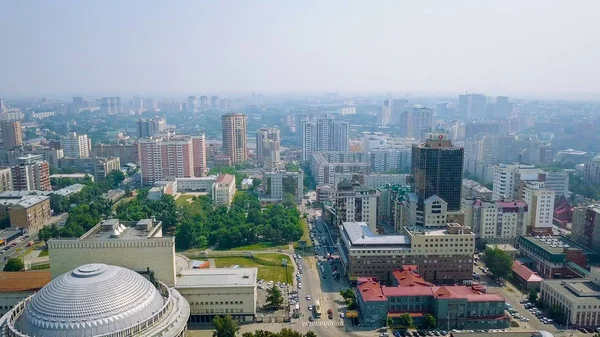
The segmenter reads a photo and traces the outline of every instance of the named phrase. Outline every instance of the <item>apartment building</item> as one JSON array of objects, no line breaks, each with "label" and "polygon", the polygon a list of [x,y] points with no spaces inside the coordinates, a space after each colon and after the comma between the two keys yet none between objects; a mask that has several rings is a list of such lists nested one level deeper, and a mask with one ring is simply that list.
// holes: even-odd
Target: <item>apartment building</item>
[{"label": "apartment building", "polygon": [[281,161],[280,156],[280,130],[277,128],[262,128],[256,131],[256,158],[258,165],[262,166],[269,170],[275,169]]},{"label": "apartment building", "polygon": [[10,168],[1,168],[0,171],[0,192],[8,191],[13,190],[12,173],[12,169]]},{"label": "apartment building", "polygon": [[391,280],[393,271],[399,269],[406,265],[416,265],[421,274],[426,281],[441,283],[455,283],[472,278],[473,262],[473,257],[475,246],[475,236],[468,227],[453,223],[449,223],[443,228],[428,228],[420,226],[405,227],[405,235],[376,235],[365,222],[344,222],[339,228],[340,236],[339,245],[340,259],[346,272],[352,281],[360,277],[374,277],[385,282]]},{"label": "apartment building", "polygon": [[2,121],[0,124],[0,128],[2,132],[2,139],[4,148],[12,148],[22,146],[23,142],[22,130],[20,121]]},{"label": "apartment building", "polygon": [[222,130],[223,148],[224,154],[229,156],[233,164],[242,163],[248,161],[247,144],[247,116],[239,113],[229,113],[221,116],[222,126]]},{"label": "apartment building", "polygon": [[375,189],[384,187],[388,185],[408,185],[410,174],[393,174],[375,173],[365,174],[343,173],[334,173],[333,182],[334,186],[338,184],[344,180],[350,180],[359,182],[363,186],[370,187]]},{"label": "apartment building", "polygon": [[523,196],[522,200],[529,206],[529,218],[526,225],[532,230],[538,232],[545,232],[551,235],[552,231],[555,195],[555,191],[545,187],[545,183],[536,181],[529,181],[524,184],[523,189]]},{"label": "apartment building", "polygon": [[65,157],[70,158],[87,158],[90,156],[91,148],[91,139],[89,139],[87,135],[83,134],[78,134],[75,132],[71,132],[65,137],[61,137],[60,145],[63,150]]},{"label": "apartment building", "polygon": [[526,223],[529,216],[528,207],[524,201],[516,200],[491,201],[481,198],[465,198],[462,202],[462,209],[465,214],[465,225],[470,227],[475,235],[476,239],[489,243],[498,244],[509,244],[514,245],[518,237],[526,234],[527,227]]},{"label": "apartment building", "polygon": [[193,151],[193,157],[194,177],[203,177],[208,173],[207,160],[206,145],[206,141],[205,134],[197,136],[191,136]]},{"label": "apartment building", "polygon": [[49,165],[47,161],[41,160],[42,156],[40,155],[29,155],[17,158],[18,164],[15,166],[11,167],[12,186],[13,190],[35,190],[50,191],[51,189],[49,169]]},{"label": "apartment building", "polygon": [[472,180],[463,179],[462,186],[462,194],[461,192],[463,198],[469,198],[476,197],[481,198],[487,200],[492,200],[493,192],[484,186]]},{"label": "apartment building", "polygon": [[380,195],[376,189],[369,188],[348,180],[344,180],[338,184],[334,203],[336,215],[336,226],[340,226],[345,222],[366,222],[373,232],[376,232],[376,227],[378,218],[377,211],[377,205]]},{"label": "apartment building", "polygon": [[310,163],[311,171],[317,185],[324,184],[334,184],[334,175],[337,173],[346,173],[369,174],[371,170],[370,165],[366,160],[367,158],[364,153],[342,152],[324,152],[312,154]]},{"label": "apartment building", "polygon": [[213,201],[217,204],[229,206],[233,200],[236,191],[236,187],[235,176],[229,174],[225,174],[218,177],[212,187],[212,195]]},{"label": "apartment building", "polygon": [[571,236],[573,240],[593,250],[600,251],[600,206],[596,205],[575,207],[573,210],[573,214]]},{"label": "apartment building", "polygon": [[194,156],[193,141],[191,137],[165,138],[146,138],[138,141],[139,152],[139,158],[142,181],[143,185],[151,185],[158,181],[169,180],[174,180],[175,178],[194,177]]},{"label": "apartment building", "polygon": [[25,228],[29,230],[34,230],[36,231],[43,227],[51,218],[50,197],[46,196],[28,196],[22,198],[20,201],[11,205],[8,210],[10,223],[11,228]]},{"label": "apartment building", "polygon": [[310,160],[312,155],[316,152],[339,152],[348,151],[349,141],[349,123],[342,121],[336,121],[334,114],[326,114],[322,116],[309,117],[300,122],[301,129],[300,133],[302,137],[302,160]]}]

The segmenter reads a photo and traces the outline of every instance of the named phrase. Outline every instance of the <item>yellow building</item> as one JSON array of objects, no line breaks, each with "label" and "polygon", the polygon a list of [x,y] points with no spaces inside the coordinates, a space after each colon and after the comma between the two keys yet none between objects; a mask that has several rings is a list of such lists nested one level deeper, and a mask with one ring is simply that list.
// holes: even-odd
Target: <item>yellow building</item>
[{"label": "yellow building", "polygon": [[18,202],[9,207],[9,218],[11,227],[15,228],[40,229],[51,217],[50,198],[46,196],[25,196]]}]

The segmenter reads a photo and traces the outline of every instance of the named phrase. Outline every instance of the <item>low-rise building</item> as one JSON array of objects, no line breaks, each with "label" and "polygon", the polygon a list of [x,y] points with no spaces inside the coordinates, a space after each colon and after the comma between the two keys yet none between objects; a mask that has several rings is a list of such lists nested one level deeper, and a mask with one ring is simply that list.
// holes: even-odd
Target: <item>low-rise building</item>
[{"label": "low-rise building", "polygon": [[54,278],[81,265],[92,263],[105,263],[123,267],[140,272],[152,271],[157,279],[170,286],[175,285],[175,251],[174,238],[162,236],[162,223],[149,219],[144,219],[137,222],[122,222],[117,219],[109,219],[101,222],[77,239],[52,239],[47,242],[49,252],[51,273]]},{"label": "low-rise building", "polygon": [[26,228],[29,230],[38,230],[51,219],[50,198],[46,196],[28,196],[23,198],[18,202],[13,204],[9,207],[8,211],[11,228]]},{"label": "low-rise building", "polygon": [[234,319],[240,322],[254,322],[256,315],[257,281],[257,268],[213,268],[209,269],[191,269],[183,270],[177,277],[175,289],[181,293],[190,304],[190,323],[209,323],[218,315],[230,315]]},{"label": "low-rise building", "polygon": [[204,192],[211,193],[213,186],[219,177],[215,175],[210,176],[202,177],[178,178],[174,180],[177,182],[177,191],[182,192]]},{"label": "low-rise building", "polygon": [[425,324],[425,316],[429,314],[435,318],[438,326],[460,329],[500,329],[509,327],[509,318],[505,313],[505,299],[499,294],[487,294],[484,287],[478,285],[466,286],[435,286],[425,282],[412,270],[395,271],[395,275],[401,279],[392,287],[383,286],[375,280],[370,278],[358,280],[357,291],[357,304],[359,311],[359,321],[362,326],[372,326],[379,327],[385,325],[389,319],[393,321],[406,313],[410,314],[415,325],[420,326]]},{"label": "low-rise building", "polygon": [[541,282],[540,293],[540,299],[544,302],[547,307],[556,307],[563,312],[568,321],[569,327],[590,327],[594,328],[600,325],[600,268],[592,268],[588,278],[571,279],[561,280],[550,280],[546,279]]},{"label": "low-rise building", "polygon": [[316,187],[316,201],[319,202],[331,202],[335,201],[336,189],[334,185],[327,184],[323,184]]},{"label": "low-rise building", "polygon": [[106,180],[106,176],[113,170],[120,170],[121,166],[119,158],[115,157],[92,157],[88,158],[65,158],[59,159],[59,168],[64,169],[72,169],[78,172],[88,174],[94,177],[95,182],[102,182]]},{"label": "low-rise building", "polygon": [[73,174],[54,174],[50,175],[50,181],[55,183],[60,180],[63,179],[69,179],[71,180],[83,182],[89,179],[89,180],[94,181],[94,177],[84,173],[75,173]]},{"label": "low-rise building", "polygon": [[21,272],[0,272],[0,315],[3,315],[24,299],[34,294],[51,281],[51,274],[47,271],[25,271]]},{"label": "low-rise building", "polygon": [[8,191],[13,190],[12,181],[12,172],[11,168],[1,168],[0,171],[0,192]]},{"label": "low-rise building", "polygon": [[600,255],[596,252],[563,236],[520,236],[517,241],[517,247],[519,251],[519,255],[525,257],[528,262],[525,264],[545,279],[558,279],[572,277],[580,277],[582,273],[585,274],[588,267],[600,264]]},{"label": "low-rise building", "polygon": [[539,291],[543,278],[519,261],[514,261],[512,269],[513,280],[514,280],[522,287],[519,289],[528,290],[537,290]]},{"label": "low-rise building", "polygon": [[340,235],[339,251],[341,261],[346,272],[351,280],[355,280],[359,277],[376,277],[384,282],[390,280],[393,271],[405,265],[417,265],[424,279],[428,281],[439,283],[454,283],[472,278],[473,264],[473,255],[475,247],[474,235],[468,227],[453,223],[449,223],[443,228],[428,228],[420,226],[404,227],[405,235],[376,235],[365,222],[345,222],[339,227]]},{"label": "low-rise building", "polygon": [[343,173],[334,173],[334,185],[339,184],[342,180],[358,181],[361,185],[375,189],[382,188],[389,185],[407,185],[410,174],[395,174],[375,173],[365,174]]},{"label": "low-rise building", "polygon": [[233,200],[236,190],[235,176],[229,174],[225,174],[219,176],[215,182],[212,187],[212,196],[213,200],[216,204],[229,206]]},{"label": "low-rise building", "polygon": [[492,249],[490,250],[498,249],[504,252],[514,260],[517,257],[518,253],[518,249],[517,249],[513,246],[509,244],[487,244],[485,245],[486,249]]},{"label": "low-rise building", "polygon": [[311,161],[311,171],[317,185],[322,184],[334,184],[334,175],[337,173],[347,173],[368,174],[371,170],[371,166],[365,153],[349,152],[323,152],[312,154],[310,159]]},{"label": "low-rise building", "polygon": [[242,180],[241,185],[242,190],[247,190],[253,187],[253,179],[249,178],[246,178]]}]

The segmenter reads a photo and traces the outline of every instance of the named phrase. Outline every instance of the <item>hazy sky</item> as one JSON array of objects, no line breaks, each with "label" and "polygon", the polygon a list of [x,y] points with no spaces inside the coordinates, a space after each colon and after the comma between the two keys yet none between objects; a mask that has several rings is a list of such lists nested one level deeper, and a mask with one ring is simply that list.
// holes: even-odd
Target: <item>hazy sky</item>
[{"label": "hazy sky", "polygon": [[169,93],[204,93],[246,91],[270,92],[309,91],[364,91],[454,93],[466,91],[494,94],[539,93],[600,93],[600,1],[505,0],[375,1],[221,1],[124,1],[118,0],[78,1],[18,1],[0,0],[0,96],[19,95]]}]

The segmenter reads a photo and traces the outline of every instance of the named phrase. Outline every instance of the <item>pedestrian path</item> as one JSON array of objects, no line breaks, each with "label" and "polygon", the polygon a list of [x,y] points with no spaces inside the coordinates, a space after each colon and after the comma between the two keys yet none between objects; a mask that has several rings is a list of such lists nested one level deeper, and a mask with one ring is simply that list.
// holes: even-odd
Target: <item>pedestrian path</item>
[{"label": "pedestrian path", "polygon": [[326,326],[344,326],[344,321],[342,320],[320,320],[316,321],[312,321],[314,322],[307,321],[303,321],[302,324],[303,327],[307,327]]}]

